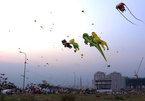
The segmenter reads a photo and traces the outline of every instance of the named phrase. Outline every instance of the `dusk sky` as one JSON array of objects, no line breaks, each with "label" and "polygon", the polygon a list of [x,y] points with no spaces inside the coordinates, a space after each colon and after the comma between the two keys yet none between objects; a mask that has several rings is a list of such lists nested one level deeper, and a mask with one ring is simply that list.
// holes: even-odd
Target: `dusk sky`
[{"label": "dusk sky", "polygon": [[[120,72],[124,76],[128,76],[133,77],[135,72],[138,68],[141,60],[145,55],[145,24],[139,21],[132,17],[128,10],[124,11],[124,15],[137,25],[134,25],[127,21],[116,9],[116,5],[121,2],[125,3],[134,15],[138,18],[145,22],[145,0],[79,0],[0,0],[0,73],[5,73],[9,81],[13,82],[18,86],[22,87],[23,74],[24,66],[24,55],[19,52],[19,48],[27,54],[28,61],[27,67],[26,78],[26,83],[39,83],[43,80],[45,80],[51,84],[58,85],[62,85],[66,86],[74,84],[74,74],[78,82],[81,75],[83,85],[87,86],[91,86],[92,80],[95,72],[102,71],[108,74],[112,72]],[[90,36],[92,32],[96,32],[98,36],[108,44],[110,50],[105,50],[104,53],[106,57],[108,62],[111,66],[107,68],[107,64],[102,56],[96,48],[85,45],[84,40],[82,37],[83,33],[88,33]],[[61,42],[64,38],[68,41],[73,38],[79,44],[80,50],[75,53],[73,49],[65,48]],[[143,60],[139,73],[139,77],[145,77],[145,60]],[[81,58],[82,53],[85,55]]]}]

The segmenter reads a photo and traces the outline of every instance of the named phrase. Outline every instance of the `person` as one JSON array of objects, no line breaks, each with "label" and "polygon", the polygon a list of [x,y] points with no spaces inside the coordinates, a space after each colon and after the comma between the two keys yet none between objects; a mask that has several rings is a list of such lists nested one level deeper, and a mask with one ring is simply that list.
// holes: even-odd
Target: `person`
[{"label": "person", "polygon": [[50,90],[47,86],[46,91],[46,93],[49,94]]},{"label": "person", "polygon": [[100,97],[97,93],[96,95],[96,99],[98,99],[98,97]]}]

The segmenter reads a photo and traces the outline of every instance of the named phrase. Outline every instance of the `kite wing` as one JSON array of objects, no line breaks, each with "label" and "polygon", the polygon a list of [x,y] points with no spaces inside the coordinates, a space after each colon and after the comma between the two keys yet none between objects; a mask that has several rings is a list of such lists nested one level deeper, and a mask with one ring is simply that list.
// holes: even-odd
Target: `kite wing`
[{"label": "kite wing", "polygon": [[69,44],[71,43],[68,43],[65,39],[61,41],[63,42],[61,43],[65,46],[64,47],[72,48],[73,47]]}]

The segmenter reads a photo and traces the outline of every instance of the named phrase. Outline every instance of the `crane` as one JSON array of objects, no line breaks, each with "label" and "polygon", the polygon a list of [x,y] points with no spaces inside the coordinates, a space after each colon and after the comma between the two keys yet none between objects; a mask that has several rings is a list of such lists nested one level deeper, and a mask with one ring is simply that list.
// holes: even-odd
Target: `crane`
[{"label": "crane", "polygon": [[142,62],[144,58],[143,56],[142,58],[139,65],[137,72],[135,70],[135,75],[134,75],[137,79],[138,77],[138,73],[140,69]]}]

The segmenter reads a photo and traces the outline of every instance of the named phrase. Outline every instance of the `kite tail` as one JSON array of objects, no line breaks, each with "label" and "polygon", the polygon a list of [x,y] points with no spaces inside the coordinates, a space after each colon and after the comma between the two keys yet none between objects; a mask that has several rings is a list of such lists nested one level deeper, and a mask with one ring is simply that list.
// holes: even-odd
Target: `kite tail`
[{"label": "kite tail", "polygon": [[144,23],[143,21],[135,17],[135,16],[126,5],[125,5],[128,10],[130,13],[135,19]]},{"label": "kite tail", "polygon": [[135,24],[128,19],[118,10],[119,12],[126,20],[135,25]]},{"label": "kite tail", "polygon": [[101,45],[94,45],[99,51],[102,55],[106,62],[107,62],[107,60],[100,46]]},{"label": "kite tail", "polygon": [[95,44],[87,38],[83,38],[86,40],[90,43],[92,43],[94,47],[95,46],[97,48],[102,55],[106,62],[107,62],[107,60],[100,46]]}]

